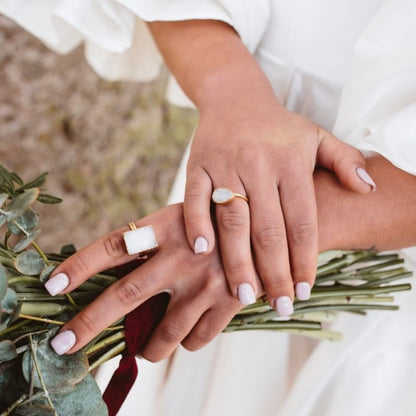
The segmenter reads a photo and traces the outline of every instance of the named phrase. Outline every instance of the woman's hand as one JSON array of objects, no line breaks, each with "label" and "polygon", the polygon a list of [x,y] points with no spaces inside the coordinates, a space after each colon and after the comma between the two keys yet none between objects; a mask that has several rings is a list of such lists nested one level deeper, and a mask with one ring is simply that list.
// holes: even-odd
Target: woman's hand
[{"label": "woman's hand", "polygon": [[[105,328],[156,294],[166,290],[170,293],[170,301],[166,315],[156,329],[142,353],[145,358],[155,361],[165,358],[181,343],[189,350],[196,350],[207,343],[222,331],[241,307],[240,302],[229,293],[220,258],[215,248],[204,256],[195,255],[189,247],[185,234],[182,204],[169,206],[137,222],[137,226],[152,225],[160,247],[148,261],[110,287],[90,305],[70,321],[60,332],[71,336],[61,337],[53,344],[60,353],[77,351]],[[319,239],[318,246],[319,251],[331,249],[363,249],[375,246],[381,250],[396,249],[416,244],[416,209],[416,177],[399,170],[382,157],[375,157],[368,160],[369,173],[378,181],[378,192],[365,195],[360,195],[347,190],[340,185],[333,174],[325,170],[315,170],[314,181],[318,210]],[[53,294],[68,293],[94,274],[105,269],[130,262],[133,256],[127,256],[122,234],[128,228],[124,227],[97,240],[70,257],[57,268],[46,287]]]},{"label": "woman's hand", "polygon": [[232,28],[224,23],[209,21],[186,21],[182,22],[154,22],[149,25],[167,63],[186,92],[196,105],[200,113],[200,122],[193,141],[188,165],[184,208],[186,232],[189,244],[196,253],[210,253],[214,248],[216,240],[210,214],[210,201],[213,190],[220,187],[248,197],[248,203],[237,197],[230,204],[216,207],[216,229],[225,271],[231,292],[243,305],[253,302],[263,288],[255,283],[257,270],[270,303],[283,316],[291,315],[295,287],[298,299],[307,299],[314,279],[318,249],[317,216],[312,173],[317,164],[334,172],[342,184],[352,190],[363,193],[370,192],[374,184],[366,172],[364,159],[357,150],[341,142],[322,128],[302,117],[286,110],[277,100],[267,78]]},{"label": "woman's hand", "polygon": [[[137,227],[148,225],[153,226],[159,247],[152,257],[139,267],[115,283],[104,292],[67,324],[51,343],[58,353],[73,353],[81,348],[100,332],[154,295],[163,291],[170,292],[170,301],[165,316],[154,332],[141,354],[150,361],[157,361],[169,356],[181,342],[188,350],[196,350],[206,344],[225,328],[234,315],[240,310],[241,304],[229,293],[218,252],[214,249],[206,256],[198,256],[190,249],[185,236],[182,205],[172,205],[136,222]],[[94,274],[106,269],[132,261],[136,257],[127,255],[122,233],[128,230],[126,226],[95,241],[70,257],[57,268],[46,286],[52,294],[69,293]]]}]

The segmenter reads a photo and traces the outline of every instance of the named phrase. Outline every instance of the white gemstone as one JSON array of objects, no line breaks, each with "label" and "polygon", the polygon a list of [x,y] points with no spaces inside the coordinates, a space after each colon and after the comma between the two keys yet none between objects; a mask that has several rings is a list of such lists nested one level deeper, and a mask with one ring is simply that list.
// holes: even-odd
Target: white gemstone
[{"label": "white gemstone", "polygon": [[234,193],[230,190],[226,188],[216,188],[213,192],[212,196],[212,200],[216,203],[219,204],[223,204],[228,202],[232,200],[234,196]]},{"label": "white gemstone", "polygon": [[152,225],[143,227],[128,231],[122,234],[123,236],[128,254],[131,255],[146,252],[153,249],[158,247],[154,231]]}]

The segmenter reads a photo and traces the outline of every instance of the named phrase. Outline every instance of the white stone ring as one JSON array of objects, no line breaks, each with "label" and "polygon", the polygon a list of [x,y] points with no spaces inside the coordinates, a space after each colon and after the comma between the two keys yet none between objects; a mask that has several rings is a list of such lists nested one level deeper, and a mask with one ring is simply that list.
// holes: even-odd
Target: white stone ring
[{"label": "white stone ring", "polygon": [[123,233],[123,237],[125,244],[128,255],[136,255],[141,256],[158,247],[158,245],[154,231],[152,225],[137,228],[134,222],[129,222],[127,226],[131,229],[128,231]]},{"label": "white stone ring", "polygon": [[217,188],[213,191],[212,196],[212,198],[213,202],[217,204],[224,205],[230,203],[233,199],[238,198],[242,199],[247,202],[248,202],[248,198],[244,195],[239,193],[234,192],[227,188]]}]

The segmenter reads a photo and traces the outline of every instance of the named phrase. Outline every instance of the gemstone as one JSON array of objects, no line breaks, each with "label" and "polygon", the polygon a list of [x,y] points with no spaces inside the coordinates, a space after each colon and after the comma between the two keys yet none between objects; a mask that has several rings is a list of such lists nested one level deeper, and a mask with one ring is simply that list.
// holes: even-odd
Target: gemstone
[{"label": "gemstone", "polygon": [[149,251],[158,247],[154,231],[152,226],[145,226],[139,228],[128,231],[123,233],[123,237],[125,242],[126,248],[129,255],[138,254],[144,253]]},{"label": "gemstone", "polygon": [[215,203],[220,204],[225,204],[231,201],[234,197],[234,192],[226,188],[217,188],[213,191],[212,195],[212,199]]}]

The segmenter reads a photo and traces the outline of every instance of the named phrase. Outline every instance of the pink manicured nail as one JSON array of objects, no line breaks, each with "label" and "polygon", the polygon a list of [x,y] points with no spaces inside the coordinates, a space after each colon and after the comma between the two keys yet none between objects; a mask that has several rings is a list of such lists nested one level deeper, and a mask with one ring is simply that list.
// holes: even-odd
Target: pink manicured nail
[{"label": "pink manicured nail", "polygon": [[58,273],[47,281],[44,286],[51,295],[54,296],[56,295],[62,291],[67,287],[69,283],[69,279],[67,275],[64,273]]},{"label": "pink manicured nail", "polygon": [[293,312],[293,305],[291,300],[290,297],[286,296],[280,296],[276,301],[276,309],[279,315],[283,317],[287,317],[291,315]]},{"label": "pink manicured nail", "polygon": [[367,171],[360,167],[356,169],[356,172],[360,179],[368,185],[371,186],[373,193],[376,189],[376,185],[374,181],[371,177],[367,172]]},{"label": "pink manicured nail", "polygon": [[253,289],[251,285],[247,283],[243,283],[238,286],[237,293],[239,301],[240,299],[241,304],[245,306],[253,303],[256,302],[256,297]]},{"label": "pink manicured nail", "polygon": [[307,300],[310,298],[311,289],[311,285],[307,282],[301,282],[297,284],[296,285],[295,290],[297,298],[302,301]]},{"label": "pink manicured nail", "polygon": [[74,333],[69,330],[67,330],[60,333],[54,337],[51,341],[51,345],[52,347],[58,355],[61,355],[65,353],[71,349],[74,345],[76,341],[76,337]]},{"label": "pink manicured nail", "polygon": [[207,251],[208,249],[208,242],[204,237],[200,236],[195,239],[194,248],[194,250],[195,254],[203,253]]}]

